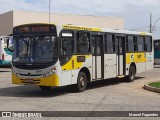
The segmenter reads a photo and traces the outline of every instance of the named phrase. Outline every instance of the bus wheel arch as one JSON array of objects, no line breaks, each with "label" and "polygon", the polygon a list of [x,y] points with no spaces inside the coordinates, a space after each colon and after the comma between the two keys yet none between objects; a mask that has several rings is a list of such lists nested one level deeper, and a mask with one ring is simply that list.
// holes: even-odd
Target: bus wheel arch
[{"label": "bus wheel arch", "polygon": [[77,86],[76,84],[77,90],[78,92],[82,92],[86,90],[87,84],[90,80],[90,73],[88,69],[86,68],[82,68],[79,73],[77,79]]},{"label": "bus wheel arch", "polygon": [[87,82],[90,82],[91,80],[91,76],[90,72],[88,68],[85,67],[81,69],[80,72],[84,72],[85,73],[87,78]]}]

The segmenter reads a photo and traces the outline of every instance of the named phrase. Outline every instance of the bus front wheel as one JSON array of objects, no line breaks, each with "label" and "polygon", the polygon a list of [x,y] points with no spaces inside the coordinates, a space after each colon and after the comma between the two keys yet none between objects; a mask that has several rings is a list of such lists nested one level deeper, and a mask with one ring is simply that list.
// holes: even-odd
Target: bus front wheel
[{"label": "bus front wheel", "polygon": [[135,80],[135,76],[136,72],[134,66],[130,66],[129,71],[129,75],[127,77],[127,81],[129,82],[133,82]]},{"label": "bus front wheel", "polygon": [[85,73],[84,72],[80,72],[78,76],[77,84],[77,88],[78,92],[84,92],[86,90],[87,84],[87,78]]}]

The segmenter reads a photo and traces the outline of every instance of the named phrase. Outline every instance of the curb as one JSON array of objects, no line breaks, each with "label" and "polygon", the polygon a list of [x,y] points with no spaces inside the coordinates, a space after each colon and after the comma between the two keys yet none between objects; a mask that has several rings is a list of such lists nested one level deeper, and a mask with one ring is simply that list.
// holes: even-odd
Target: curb
[{"label": "curb", "polygon": [[144,89],[145,89],[149,91],[160,93],[160,88],[158,88],[152,87],[146,84],[144,85]]}]

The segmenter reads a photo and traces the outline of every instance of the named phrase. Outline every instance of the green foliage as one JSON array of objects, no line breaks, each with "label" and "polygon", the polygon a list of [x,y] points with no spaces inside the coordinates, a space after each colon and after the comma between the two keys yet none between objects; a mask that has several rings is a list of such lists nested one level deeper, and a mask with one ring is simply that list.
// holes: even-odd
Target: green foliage
[{"label": "green foliage", "polygon": [[149,86],[157,88],[160,88],[160,82],[155,82],[148,84]]}]

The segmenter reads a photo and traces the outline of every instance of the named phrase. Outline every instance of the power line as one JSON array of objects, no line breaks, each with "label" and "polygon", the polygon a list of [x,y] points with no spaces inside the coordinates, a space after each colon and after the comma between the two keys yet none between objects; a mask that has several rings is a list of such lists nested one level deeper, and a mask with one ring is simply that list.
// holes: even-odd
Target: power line
[{"label": "power line", "polygon": [[155,28],[154,31],[159,31],[160,29],[160,28]]},{"label": "power line", "polygon": [[160,26],[156,26],[155,28],[160,28]]},{"label": "power line", "polygon": [[131,29],[131,31],[140,29],[149,28],[149,26],[143,26],[145,27],[140,27]]}]

